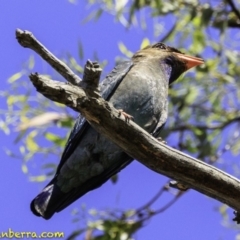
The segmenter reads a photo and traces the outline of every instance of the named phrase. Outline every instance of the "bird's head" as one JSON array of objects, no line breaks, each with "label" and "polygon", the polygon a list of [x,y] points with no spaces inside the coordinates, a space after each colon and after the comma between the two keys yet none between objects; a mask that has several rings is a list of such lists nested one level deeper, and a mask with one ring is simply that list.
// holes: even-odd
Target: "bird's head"
[{"label": "bird's head", "polygon": [[137,52],[133,55],[133,59],[136,61],[140,61],[144,60],[145,61],[148,59],[154,59],[158,61],[159,63],[164,69],[169,76],[169,84],[170,84],[176,80],[182,73],[188,70],[193,67],[197,66],[205,62],[204,61],[204,60],[200,58],[194,57],[187,55],[172,47],[170,47],[160,42],[153,45],[151,45]]}]

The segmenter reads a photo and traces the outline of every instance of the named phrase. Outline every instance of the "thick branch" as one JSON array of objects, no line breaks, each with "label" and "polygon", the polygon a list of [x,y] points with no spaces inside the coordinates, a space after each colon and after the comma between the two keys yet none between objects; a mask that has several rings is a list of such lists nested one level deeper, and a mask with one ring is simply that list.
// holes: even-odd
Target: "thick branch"
[{"label": "thick branch", "polygon": [[[191,188],[227,204],[236,210],[240,212],[240,181],[232,176],[222,171],[199,160],[189,156],[160,142],[153,137],[133,122],[126,122],[123,116],[119,116],[119,112],[115,109],[107,102],[95,94],[87,93],[82,89],[77,86],[73,86],[65,83],[62,83],[44,78],[37,74],[33,74],[29,77],[38,91],[51,100],[62,103],[83,114],[89,122],[97,131],[106,136],[122,148],[123,150],[149,168],[154,171],[179,181]],[[45,51],[41,51],[42,48],[36,51],[41,52],[41,56],[45,54]],[[24,32],[22,32],[21,38],[24,39]],[[54,64],[57,65],[59,60]],[[71,78],[68,75],[67,79]]]},{"label": "thick branch", "polygon": [[240,211],[240,205],[239,201],[240,195],[240,181],[216,168],[197,159],[191,157],[177,150],[165,145],[158,141],[133,122],[126,123],[123,117],[119,117],[119,113],[107,102],[100,98],[89,98],[82,90],[75,86],[47,79],[36,74],[30,76],[31,80],[38,91],[50,99],[57,102],[65,104],[73,109],[82,113],[96,130],[100,132],[109,138],[121,147],[126,152],[134,158],[137,159],[146,166],[154,171],[180,181],[194,189],[227,204],[237,210]]}]

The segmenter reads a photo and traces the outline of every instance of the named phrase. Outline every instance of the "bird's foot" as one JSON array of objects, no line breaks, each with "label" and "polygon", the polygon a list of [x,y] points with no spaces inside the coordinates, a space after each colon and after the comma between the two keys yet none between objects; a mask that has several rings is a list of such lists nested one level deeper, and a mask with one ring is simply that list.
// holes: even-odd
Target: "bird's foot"
[{"label": "bird's foot", "polygon": [[161,138],[162,137],[157,137],[157,140],[162,143],[165,144],[166,144],[168,143]]},{"label": "bird's foot", "polygon": [[125,121],[128,123],[130,120],[134,121],[134,117],[124,112],[123,109],[118,109],[119,114],[118,117],[122,116],[121,115],[121,114],[125,117]]}]

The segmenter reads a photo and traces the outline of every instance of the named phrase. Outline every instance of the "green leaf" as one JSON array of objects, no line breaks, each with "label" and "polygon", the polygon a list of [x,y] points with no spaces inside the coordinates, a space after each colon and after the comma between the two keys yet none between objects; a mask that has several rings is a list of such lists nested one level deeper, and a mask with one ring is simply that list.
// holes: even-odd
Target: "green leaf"
[{"label": "green leaf", "polygon": [[10,133],[10,130],[6,122],[0,119],[0,129],[7,135],[11,134]]},{"label": "green leaf", "polygon": [[205,26],[208,26],[212,17],[212,16],[214,12],[214,11],[210,6],[209,4],[204,4],[204,6],[202,8],[202,15],[201,22],[202,20],[201,24]]},{"label": "green leaf", "polygon": [[33,55],[32,54],[29,58],[28,62],[28,66],[29,70],[32,70],[35,64],[35,60]]},{"label": "green leaf", "polygon": [[124,212],[125,217],[128,218],[134,216],[136,214],[136,210],[134,209],[130,209],[132,210],[128,210]]},{"label": "green leaf", "polygon": [[79,65],[75,59],[76,58],[74,58],[70,55],[68,55],[68,56],[70,63],[70,67],[74,69],[76,71],[80,73],[83,73],[83,67]]},{"label": "green leaf", "polygon": [[49,132],[45,134],[45,138],[50,141],[54,143],[58,146],[64,147],[66,142],[66,139],[65,138],[61,138],[61,137],[52,133]]},{"label": "green leaf", "polygon": [[41,175],[37,176],[30,176],[29,179],[30,181],[35,182],[44,182],[46,179],[47,181],[47,179],[46,175]]},{"label": "green leaf", "polygon": [[7,103],[10,107],[11,106],[16,103],[21,102],[25,102],[27,98],[27,96],[25,95],[10,95],[7,99]]},{"label": "green leaf", "polygon": [[97,216],[98,215],[98,211],[95,209],[90,209],[89,212],[89,214],[93,216]]},{"label": "green leaf", "polygon": [[83,19],[82,23],[84,23],[84,24],[92,20],[97,21],[101,15],[102,15],[103,11],[102,9],[96,9],[98,10],[94,10],[84,19]]},{"label": "green leaf", "polygon": [[148,38],[144,38],[142,41],[140,48],[141,49],[142,49],[150,45],[150,42]]},{"label": "green leaf", "polygon": [[20,79],[23,75],[23,73],[21,72],[20,72],[13,74],[8,80],[7,79],[8,83],[12,83]]},{"label": "green leaf", "polygon": [[240,139],[239,139],[235,141],[233,146],[231,148],[232,153],[234,156],[238,156],[240,152]]},{"label": "green leaf", "polygon": [[22,170],[24,174],[28,173],[28,169],[26,165],[24,163],[22,166]]},{"label": "green leaf", "polygon": [[25,146],[20,146],[19,150],[21,154],[25,154],[26,150]]},{"label": "green leaf", "polygon": [[94,20],[97,21],[101,16],[103,12],[103,10],[101,8],[97,10],[95,14]]},{"label": "green leaf", "polygon": [[190,105],[191,103],[192,105],[193,101],[194,103],[199,94],[199,89],[197,87],[193,86],[194,87],[189,87],[187,95],[185,97],[185,102]]},{"label": "green leaf", "polygon": [[77,2],[77,0],[67,0],[72,4],[76,4]]},{"label": "green leaf", "polygon": [[124,54],[126,57],[131,58],[133,55],[133,53],[127,49],[127,47],[121,42],[119,42],[118,45],[119,49],[123,55]]},{"label": "green leaf", "polygon": [[117,12],[118,13],[123,10],[123,9],[126,5],[128,2],[128,0],[117,0],[115,4],[115,9]]},{"label": "green leaf", "polygon": [[31,152],[37,152],[37,151],[39,148],[38,144],[36,143],[35,139],[36,135],[37,137],[38,131],[35,130],[31,132],[27,135],[26,140],[26,145],[27,149]]},{"label": "green leaf", "polygon": [[68,128],[72,128],[74,126],[75,120],[73,118],[69,117],[69,118],[60,119],[57,123],[58,126],[61,127]]}]

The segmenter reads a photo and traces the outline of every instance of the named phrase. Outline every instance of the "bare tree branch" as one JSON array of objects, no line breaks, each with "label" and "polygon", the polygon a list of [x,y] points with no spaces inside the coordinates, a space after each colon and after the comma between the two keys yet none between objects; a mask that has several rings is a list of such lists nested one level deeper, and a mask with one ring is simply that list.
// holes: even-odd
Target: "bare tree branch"
[{"label": "bare tree branch", "polygon": [[81,79],[75,74],[72,71],[67,65],[58,59],[45,47],[34,37],[32,33],[28,31],[24,31],[24,32],[17,28],[16,33],[16,37],[20,45],[24,47],[29,48],[33,50],[37,53],[47,62],[58,72],[68,81],[74,85],[78,85],[80,83]]},{"label": "bare tree branch", "polygon": [[234,12],[238,19],[239,22],[240,20],[240,13],[236,7],[233,1],[234,0],[227,0],[227,2],[230,6],[233,12]]},{"label": "bare tree branch", "polygon": [[[145,131],[132,121],[126,122],[123,116],[107,102],[94,92],[90,90],[87,92],[82,88],[68,84],[44,78],[37,74],[31,74],[30,78],[33,84],[39,92],[51,100],[64,104],[81,113],[96,130],[107,137],[118,145],[128,154],[152,170],[156,172],[177,180],[191,188],[227,204],[234,209],[240,212],[240,181],[234,177],[202,161],[189,156],[160,142]],[[22,46],[31,48],[38,53],[61,74],[70,82],[78,82],[74,74],[69,68],[45,49],[40,43],[36,44],[36,40],[31,33],[17,30],[17,39]],[[96,65],[90,62],[85,65],[88,69],[88,80],[90,80],[91,71],[96,81],[96,69],[100,71]]]}]

